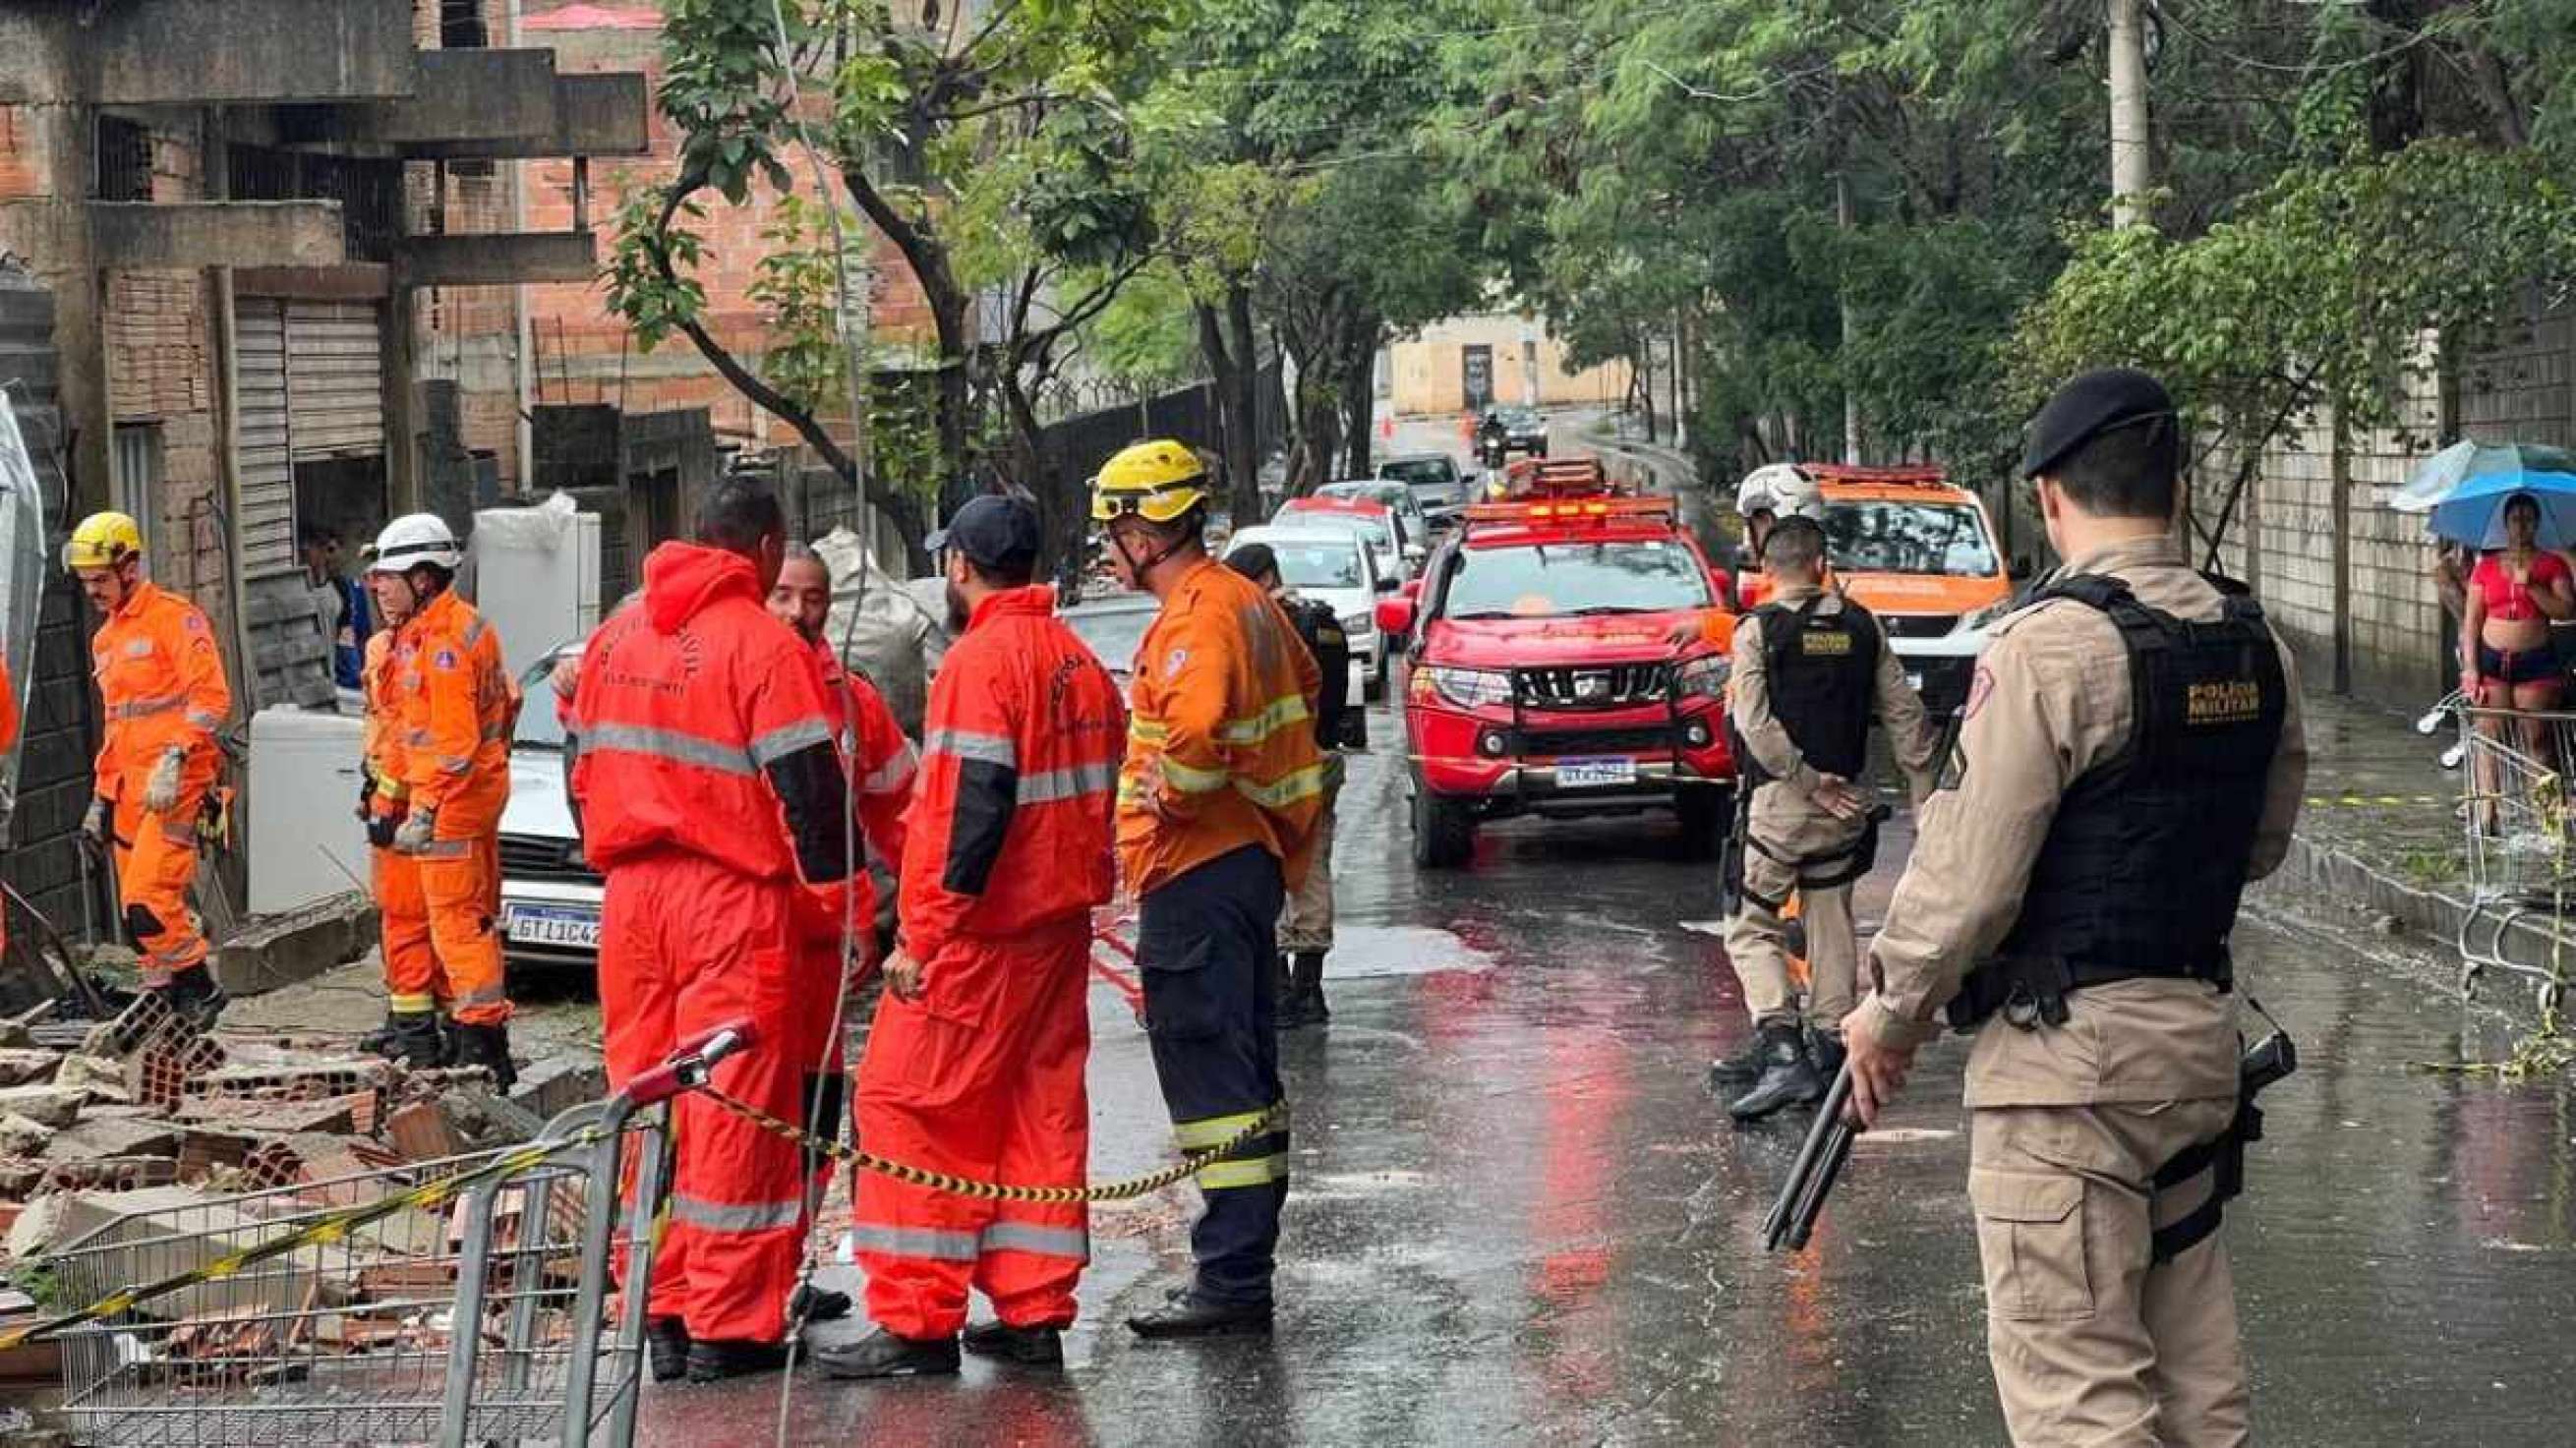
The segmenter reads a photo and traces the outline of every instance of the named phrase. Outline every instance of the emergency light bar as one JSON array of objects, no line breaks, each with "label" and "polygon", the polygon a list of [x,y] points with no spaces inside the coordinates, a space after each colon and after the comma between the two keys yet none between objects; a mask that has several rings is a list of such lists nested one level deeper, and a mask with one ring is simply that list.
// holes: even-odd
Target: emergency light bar
[{"label": "emergency light bar", "polygon": [[1799,472],[1818,482],[1898,486],[1944,485],[1948,482],[1946,469],[1936,464],[1920,464],[1874,467],[1827,463],[1800,463],[1795,465]]},{"label": "emergency light bar", "polygon": [[1526,525],[1541,523],[1582,523],[1606,525],[1614,521],[1641,521],[1678,522],[1677,502],[1669,497],[1603,497],[1470,504],[1464,512],[1467,523]]}]

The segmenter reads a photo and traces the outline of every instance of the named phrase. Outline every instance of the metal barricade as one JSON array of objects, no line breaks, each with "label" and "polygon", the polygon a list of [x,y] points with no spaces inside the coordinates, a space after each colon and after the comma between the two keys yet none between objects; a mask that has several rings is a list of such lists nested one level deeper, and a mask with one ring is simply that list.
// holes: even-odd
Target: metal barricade
[{"label": "metal barricade", "polygon": [[2576,898],[2576,817],[2571,817],[2570,780],[2576,769],[2576,713],[2493,710],[2462,707],[2458,711],[2464,757],[2462,813],[2470,898],[2455,939],[2461,958],[2460,990],[2472,995],[2483,973],[2496,970],[2532,980],[2544,1018],[2555,1021],[2567,982],[2567,967],[2554,950],[2546,968],[2510,960],[2505,942],[2514,925],[2528,917],[2562,918]]},{"label": "metal barricade", "polygon": [[749,1032],[732,1027],[701,1039],[612,1098],[559,1115],[533,1144],[213,1200],[186,1200],[117,1217],[46,1259],[66,1303],[101,1303],[150,1283],[156,1290],[125,1308],[61,1332],[65,1410],[82,1442],[112,1445],[287,1445],[631,1442],[643,1376],[645,1294],[626,1292],[608,1312],[616,1277],[640,1283],[650,1277],[654,1217],[670,1175],[665,1112],[643,1110],[706,1080],[706,1067],[749,1042]]}]

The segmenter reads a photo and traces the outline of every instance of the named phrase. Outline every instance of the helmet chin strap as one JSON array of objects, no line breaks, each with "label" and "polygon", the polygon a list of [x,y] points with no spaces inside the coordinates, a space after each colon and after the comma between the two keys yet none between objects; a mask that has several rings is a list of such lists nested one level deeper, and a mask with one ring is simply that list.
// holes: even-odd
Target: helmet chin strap
[{"label": "helmet chin strap", "polygon": [[1130,550],[1124,537],[1113,528],[1110,534],[1110,541],[1118,550],[1122,561],[1127,565],[1134,583],[1140,587],[1145,585],[1147,573],[1177,552],[1185,543],[1187,536],[1186,532],[1178,534],[1159,551],[1140,562]]}]

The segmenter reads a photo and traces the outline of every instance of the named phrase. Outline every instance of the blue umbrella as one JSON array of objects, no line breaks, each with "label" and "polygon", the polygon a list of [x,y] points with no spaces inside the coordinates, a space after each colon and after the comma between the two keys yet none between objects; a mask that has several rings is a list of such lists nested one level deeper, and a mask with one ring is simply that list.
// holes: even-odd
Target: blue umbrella
[{"label": "blue umbrella", "polygon": [[2524,444],[2484,445],[2466,439],[2432,455],[2417,466],[2404,485],[2391,496],[2390,505],[2400,512],[2427,513],[2451,496],[2465,481],[2476,476],[2522,472],[2576,473],[2576,455],[2552,446]]},{"label": "blue umbrella", "polygon": [[2505,547],[2504,513],[2507,502],[2518,494],[2530,494],[2541,510],[2535,543],[2542,548],[2566,548],[2576,543],[2576,472],[2515,471],[2470,475],[2431,511],[2430,526],[2434,533],[2485,551]]}]

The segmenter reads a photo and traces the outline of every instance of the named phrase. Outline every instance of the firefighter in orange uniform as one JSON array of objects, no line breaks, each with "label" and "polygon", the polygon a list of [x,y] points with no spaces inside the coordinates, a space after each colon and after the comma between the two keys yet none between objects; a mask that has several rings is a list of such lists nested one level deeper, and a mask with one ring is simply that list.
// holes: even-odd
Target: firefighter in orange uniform
[{"label": "firefighter in orange uniform", "polygon": [[371,850],[373,892],[380,914],[380,947],[389,1011],[383,1031],[367,1038],[366,1046],[414,1066],[439,1066],[448,1054],[439,1015],[453,995],[434,948],[418,859],[392,848],[406,813],[409,792],[397,743],[402,727],[396,683],[398,630],[390,625],[371,634],[364,645],[360,678],[366,708],[358,815],[366,827]]},{"label": "firefighter in orange uniform", "polygon": [[221,762],[215,735],[230,711],[231,699],[216,641],[202,611],[142,578],[142,538],[133,518],[101,512],[82,521],[65,547],[65,563],[104,620],[92,643],[92,656],[107,723],[96,763],[93,801],[82,826],[93,847],[113,847],[125,927],[140,955],[143,985],[197,1027],[209,1026],[226,1001],[209,967],[210,944],[186,898],[197,866],[197,821]]},{"label": "firefighter in orange uniform", "polygon": [[[1112,896],[1111,810],[1126,726],[1115,680],[1053,613],[1053,589],[1033,583],[1040,549],[1039,515],[1026,501],[988,496],[971,500],[927,546],[945,551],[951,624],[960,633],[934,682],[927,711],[922,783],[900,876],[900,937],[859,1074],[858,1131],[870,1150],[936,1171],[1017,1184],[1080,1186],[1087,1165],[1087,998],[1092,909]],[[1061,1330],[1076,1317],[1075,1286],[1088,1256],[1087,1210],[1082,1203],[983,1202],[865,1172],[855,1182],[856,1240],[876,1334],[817,1356],[835,1376],[870,1378],[956,1372],[971,1285],[994,1302],[997,1321],[964,1329],[965,1348],[1025,1364],[1061,1364]]]},{"label": "firefighter in orange uniform", "polygon": [[[826,635],[833,586],[828,566],[809,546],[791,542],[767,601],[770,614],[793,629],[812,651],[834,718],[835,733],[848,770],[857,828],[870,856],[891,869],[902,860],[906,818],[918,769],[917,753],[882,696],[867,678],[848,669]],[[805,1075],[800,1093],[814,1135],[836,1138],[847,1098],[841,1011],[832,1008],[845,1003],[843,948],[851,945],[849,990],[855,989],[875,962],[878,903],[873,874],[854,868],[847,883],[800,894],[799,992],[813,1007],[799,1014],[798,1021],[812,1030],[791,1045]],[[808,1288],[790,1306],[790,1317],[808,1323],[845,1317],[853,1303],[846,1293]],[[825,1176],[818,1169],[816,1202]]]},{"label": "firefighter in orange uniform", "polygon": [[[594,636],[583,654],[569,713],[578,751],[572,780],[588,855],[607,875],[599,985],[612,1087],[661,1062],[680,1040],[717,1024],[750,1019],[758,1044],[715,1070],[717,1088],[779,1118],[796,1119],[804,1067],[792,1048],[812,1037],[798,1019],[822,1007],[804,997],[798,970],[798,891],[847,879],[848,790],[830,706],[808,646],[763,609],[786,549],[784,516],[774,495],[755,479],[727,478],[712,486],[697,516],[696,543],[666,542],[647,557],[642,605],[621,609]],[[793,1350],[784,1338],[806,1215],[801,1149],[690,1093],[674,1104],[677,1159],[668,1223],[652,1266],[647,1342],[655,1377],[707,1381],[786,1366]]]},{"label": "firefighter in orange uniform", "polygon": [[407,792],[393,847],[415,859],[438,974],[446,991],[453,1059],[458,1065],[486,1067],[505,1091],[516,1080],[505,1027],[510,1015],[497,919],[497,830],[510,791],[509,752],[517,699],[497,634],[453,588],[464,555],[450,528],[434,514],[395,518],[379,537],[369,576],[380,607],[401,629],[391,657],[397,728],[390,730],[388,751]]},{"label": "firefighter in orange uniform", "polygon": [[1116,833],[1126,887],[1139,898],[1138,956],[1157,1075],[1183,1151],[1231,1148],[1196,1174],[1207,1206],[1193,1230],[1194,1276],[1161,1306],[1128,1319],[1131,1330],[1151,1339],[1270,1330],[1274,1257],[1288,1174],[1286,1104],[1278,1072],[1276,930],[1285,896],[1302,882],[1315,846],[1324,775],[1312,721],[1320,690],[1318,666],[1278,604],[1251,581],[1212,559],[1204,546],[1209,480],[1193,452],[1174,441],[1135,444],[1112,458],[1094,481],[1094,509],[1122,578],[1161,600],[1135,663],[1130,740],[1119,788]]}]

